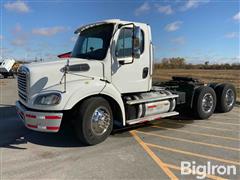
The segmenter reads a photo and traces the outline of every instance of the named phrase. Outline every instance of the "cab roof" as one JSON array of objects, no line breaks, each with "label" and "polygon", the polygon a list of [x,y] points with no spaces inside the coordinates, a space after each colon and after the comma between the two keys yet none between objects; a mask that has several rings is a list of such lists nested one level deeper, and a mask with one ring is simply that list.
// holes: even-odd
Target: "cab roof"
[{"label": "cab roof", "polygon": [[145,25],[146,25],[146,23],[142,23],[130,21],[125,21],[118,19],[108,19],[104,20],[97,22],[85,25],[82,26],[75,30],[77,31],[73,32],[76,34],[84,30],[85,29],[98,25],[111,23],[118,24],[128,24],[133,23],[140,26]]}]

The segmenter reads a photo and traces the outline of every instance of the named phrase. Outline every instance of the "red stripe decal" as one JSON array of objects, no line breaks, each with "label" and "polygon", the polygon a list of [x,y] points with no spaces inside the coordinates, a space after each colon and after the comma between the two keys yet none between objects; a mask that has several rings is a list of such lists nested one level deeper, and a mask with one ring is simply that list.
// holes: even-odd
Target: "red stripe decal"
[{"label": "red stripe decal", "polygon": [[34,118],[35,120],[36,116],[34,115],[28,114],[24,115],[28,118]]},{"label": "red stripe decal", "polygon": [[150,105],[152,106],[148,106],[148,108],[156,108],[156,105]]},{"label": "red stripe decal", "polygon": [[45,116],[45,119],[52,120],[59,120],[63,117],[59,116]]},{"label": "red stripe decal", "polygon": [[52,126],[47,126],[47,129],[50,130],[59,130],[59,127],[53,127],[55,126],[50,127]]},{"label": "red stripe decal", "polygon": [[28,127],[33,128],[37,128],[37,126],[35,125],[27,124]]}]

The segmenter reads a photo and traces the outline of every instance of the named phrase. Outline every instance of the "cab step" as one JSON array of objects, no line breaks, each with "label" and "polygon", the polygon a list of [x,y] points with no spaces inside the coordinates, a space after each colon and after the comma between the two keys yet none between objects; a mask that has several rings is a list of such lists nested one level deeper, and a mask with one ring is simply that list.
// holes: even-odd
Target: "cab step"
[{"label": "cab step", "polygon": [[125,122],[129,125],[133,125],[134,124],[146,122],[156,120],[160,118],[163,118],[173,116],[179,115],[179,113],[175,111],[171,111],[173,112],[169,112],[155,115],[144,117],[136,119],[128,120]]},{"label": "cab step", "polygon": [[179,95],[170,95],[166,96],[161,96],[157,97],[147,98],[136,100],[128,100],[126,103],[130,105],[137,104],[146,103],[147,101],[147,103],[156,101],[160,101],[164,100],[171,99],[179,97]]}]

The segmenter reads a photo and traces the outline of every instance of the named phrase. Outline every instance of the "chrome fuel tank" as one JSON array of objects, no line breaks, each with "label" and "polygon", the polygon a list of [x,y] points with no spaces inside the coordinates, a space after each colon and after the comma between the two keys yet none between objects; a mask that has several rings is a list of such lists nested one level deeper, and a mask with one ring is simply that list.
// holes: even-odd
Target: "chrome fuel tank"
[{"label": "chrome fuel tank", "polygon": [[[160,90],[162,91],[154,91],[145,93],[141,93],[136,95],[128,96],[127,99],[130,100],[138,100],[145,99],[147,100],[143,103],[132,105],[128,107],[127,106],[128,112],[126,113],[131,114],[130,119],[134,118],[138,118],[148,116],[164,113],[173,111],[175,109],[176,105],[176,100],[172,98],[167,99],[168,95],[169,97],[173,94],[169,91],[165,90]],[[164,100],[160,100],[152,101],[154,98],[158,99],[161,97],[166,97],[166,99]],[[151,102],[148,102],[147,99],[151,99],[151,101]]]}]

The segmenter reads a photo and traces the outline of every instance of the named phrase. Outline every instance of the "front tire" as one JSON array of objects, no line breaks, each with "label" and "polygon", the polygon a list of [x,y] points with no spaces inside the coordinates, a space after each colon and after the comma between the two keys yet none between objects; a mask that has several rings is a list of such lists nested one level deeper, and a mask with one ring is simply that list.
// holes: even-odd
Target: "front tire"
[{"label": "front tire", "polygon": [[211,87],[205,86],[199,86],[195,91],[193,103],[193,108],[195,116],[200,119],[206,119],[210,117],[213,113],[215,109],[216,105],[216,96],[215,92]]},{"label": "front tire", "polygon": [[83,102],[79,107],[75,120],[75,124],[74,125],[76,134],[79,140],[83,143],[87,145],[94,145],[99,143],[105,140],[110,134],[113,128],[113,116],[111,108],[108,102],[108,101],[101,97],[91,97]]}]

